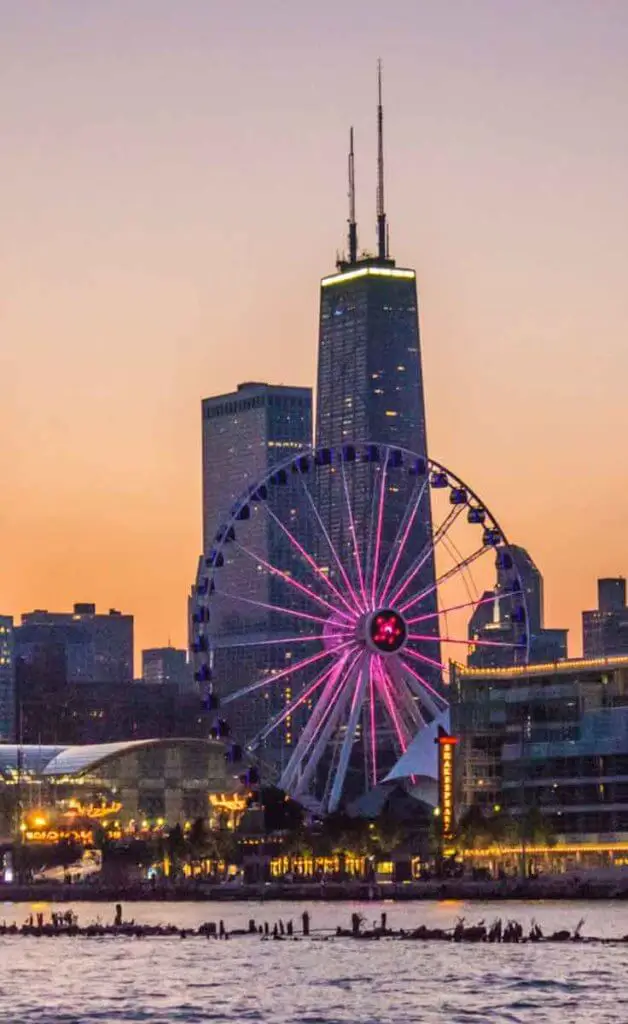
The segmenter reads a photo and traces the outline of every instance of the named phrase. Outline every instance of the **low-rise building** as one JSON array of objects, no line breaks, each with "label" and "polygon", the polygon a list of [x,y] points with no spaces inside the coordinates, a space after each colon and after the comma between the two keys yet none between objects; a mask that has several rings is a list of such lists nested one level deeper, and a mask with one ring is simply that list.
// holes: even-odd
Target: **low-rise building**
[{"label": "low-rise building", "polygon": [[501,807],[515,819],[535,808],[560,842],[601,844],[628,840],[628,656],[603,659],[574,659],[562,662],[498,669],[472,669],[456,665],[453,673],[455,700],[452,710],[453,728],[460,738],[459,749],[460,808],[478,806],[487,812]]},{"label": "low-rise building", "polygon": [[117,834],[134,827],[139,829],[184,824],[198,818],[209,819],[212,813],[212,797],[225,798],[241,789],[236,765],[228,762],[225,745],[221,741],[202,739],[151,739],[82,746],[21,746],[0,743],[0,808],[4,808],[4,820],[0,820],[0,838],[9,839],[19,816],[25,842],[53,842],[67,838],[89,843],[86,833],[98,825]]}]

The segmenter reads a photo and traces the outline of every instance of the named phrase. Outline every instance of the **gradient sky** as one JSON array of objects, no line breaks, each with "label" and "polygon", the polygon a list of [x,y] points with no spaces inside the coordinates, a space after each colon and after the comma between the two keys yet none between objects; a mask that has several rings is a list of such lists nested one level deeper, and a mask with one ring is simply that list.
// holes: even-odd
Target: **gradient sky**
[{"label": "gradient sky", "polygon": [[497,516],[510,538],[528,548],[546,577],[546,624],[571,627],[571,654],[580,652],[580,610],[595,605],[595,577],[628,572],[628,76],[628,4],[623,0],[400,0],[394,3],[182,0],[0,0],[0,612],[17,615],[38,606],[59,610],[89,599],[135,613],[137,647],[186,642],[186,600],[200,544],[200,399],[250,378],[307,385],[315,379],[318,279],[331,270],[344,237],[346,140],[349,123],[355,124],[360,241],[374,241],[375,64],[384,58],[388,209],[393,256],[418,271],[430,452],[469,481]]}]

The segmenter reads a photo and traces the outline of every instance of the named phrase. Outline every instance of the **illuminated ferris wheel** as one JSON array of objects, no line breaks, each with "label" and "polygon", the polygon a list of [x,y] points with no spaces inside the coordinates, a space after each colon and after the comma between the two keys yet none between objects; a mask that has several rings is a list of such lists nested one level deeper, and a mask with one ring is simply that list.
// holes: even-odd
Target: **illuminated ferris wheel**
[{"label": "illuminated ferris wheel", "polygon": [[[494,516],[471,488],[443,465],[402,448],[368,443],[316,449],[286,459],[247,489],[217,531],[212,549],[200,563],[193,614],[195,675],[209,706],[217,709],[215,732],[231,736],[248,751],[276,764],[277,784],[295,799],[328,813],[350,797],[375,787],[415,750],[407,776],[435,776],[437,726],[449,727],[449,661],[464,661],[468,652],[490,647],[513,663],[527,661],[528,632],[525,596],[506,540]],[[480,639],[470,638],[468,626],[472,615],[488,624]],[[488,640],[496,600],[499,604],[500,629]],[[496,582],[496,569],[510,568],[506,584]]]}]

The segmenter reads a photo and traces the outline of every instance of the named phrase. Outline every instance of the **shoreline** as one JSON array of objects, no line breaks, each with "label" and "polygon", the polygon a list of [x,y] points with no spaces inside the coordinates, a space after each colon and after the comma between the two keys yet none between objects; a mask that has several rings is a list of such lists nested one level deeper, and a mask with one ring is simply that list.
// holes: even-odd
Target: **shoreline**
[{"label": "shoreline", "polygon": [[41,882],[27,885],[0,884],[0,901],[13,903],[126,902],[297,902],[301,903],[386,901],[409,902],[455,900],[465,902],[483,902],[516,900],[628,900],[628,877],[612,878],[578,878],[559,876],[527,880],[513,879],[498,881],[436,880],[407,883],[330,882],[326,883],[262,883],[243,885],[219,885],[201,882],[163,885],[130,884],[126,885],[82,883],[66,884]]}]

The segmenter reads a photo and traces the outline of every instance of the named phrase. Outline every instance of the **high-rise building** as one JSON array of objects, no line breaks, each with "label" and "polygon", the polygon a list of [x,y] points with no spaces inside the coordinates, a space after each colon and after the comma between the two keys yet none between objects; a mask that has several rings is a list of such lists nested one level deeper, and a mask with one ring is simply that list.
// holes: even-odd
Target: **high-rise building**
[{"label": "high-rise building", "polygon": [[310,388],[294,387],[264,383],[242,383],[235,392],[207,398],[202,403],[203,552],[209,552],[217,529],[232,505],[245,491],[247,487],[266,473],[271,467],[311,445],[312,433],[312,393]]},{"label": "high-rise building", "polygon": [[87,682],[104,683],[125,683],[133,680],[133,642],[134,628],[133,617],[111,608],[108,614],[97,613],[95,604],[88,603],[76,603],[72,612],[61,613],[38,610],[22,615],[21,624],[15,631],[16,655],[23,664],[42,664],[46,660],[55,662],[57,674],[61,673],[67,684]]},{"label": "high-rise building", "polygon": [[0,741],[6,741],[14,738],[15,680],[14,635],[13,617],[8,616],[0,616]]},{"label": "high-rise building", "polygon": [[190,690],[192,686],[192,670],[188,660],[186,651],[170,647],[147,649],[142,651],[142,679],[145,684],[162,686],[170,684],[175,686],[182,692]]},{"label": "high-rise building", "polygon": [[[317,475],[319,509],[329,537],[349,574],[353,575],[353,522],[361,559],[365,559],[386,458],[381,446],[405,448],[424,461],[428,453],[416,276],[413,269],[398,266],[390,254],[384,195],[383,117],[380,74],[378,78],[377,253],[359,253],[355,209],[353,130],[350,135],[349,170],[349,227],[346,256],[337,262],[337,272],[321,279],[317,387],[316,445],[334,450],[334,458]],[[427,591],[421,610],[426,613],[425,632],[437,639],[424,642],[424,652],[432,662],[440,661],[439,633],[437,612],[434,560],[429,554],[413,580],[416,591]],[[408,497],[391,480],[387,483],[379,538],[380,566],[385,564],[397,540]],[[429,549],[433,530],[429,488],[424,489],[412,531],[397,567],[400,575],[417,561],[419,553]],[[397,759],[386,723],[382,723],[377,761],[382,766]],[[352,457],[351,447],[371,442],[368,459],[358,456],[347,473],[337,470],[337,453]],[[332,578],[339,578],[327,545],[320,541],[319,559]],[[426,665],[424,673],[434,685],[441,685],[440,673]]]},{"label": "high-rise building", "polygon": [[596,610],[582,612],[583,626],[583,656],[594,658],[628,654],[628,608],[626,604],[626,579],[622,577],[598,579],[598,606]]},{"label": "high-rise building", "polygon": [[[203,560],[209,558],[216,540],[237,499],[278,465],[312,445],[312,389],[262,383],[240,384],[236,392],[202,400],[203,462],[203,552],[198,577],[204,575]],[[219,696],[238,689],[279,668],[284,668],[291,651],[274,646],[255,646],[255,641],[286,633],[286,619],[267,606],[298,607],[299,594],[285,593],[285,585],[273,575],[259,571],[255,556],[296,576],[304,570],[295,563],[294,548],[261,505],[256,506],[246,526],[246,551],[230,544],[229,555],[228,593],[219,594],[213,603],[211,629],[214,664],[214,687]],[[267,722],[270,713],[279,709],[291,695],[289,686],[282,689],[261,690],[246,700],[235,702],[229,709],[230,725],[239,739],[250,740]],[[297,479],[289,478],[274,507],[282,522],[292,522],[291,510],[304,501]],[[291,743],[292,736],[284,731],[276,741]],[[194,627],[190,622],[190,641],[194,663]],[[195,606],[193,591],[190,607],[192,614]]]},{"label": "high-rise building", "polygon": [[494,590],[484,592],[469,621],[468,628],[468,638],[472,641],[494,642],[505,646],[478,646],[470,649],[467,661],[469,666],[477,668],[507,667],[515,663],[521,626],[512,620],[513,605],[512,596],[514,585],[521,590],[525,603],[529,641],[529,661],[533,663],[554,662],[567,658],[567,629],[544,628],[544,583],[542,575],[527,550],[518,546],[512,545],[496,549],[497,582]]}]

